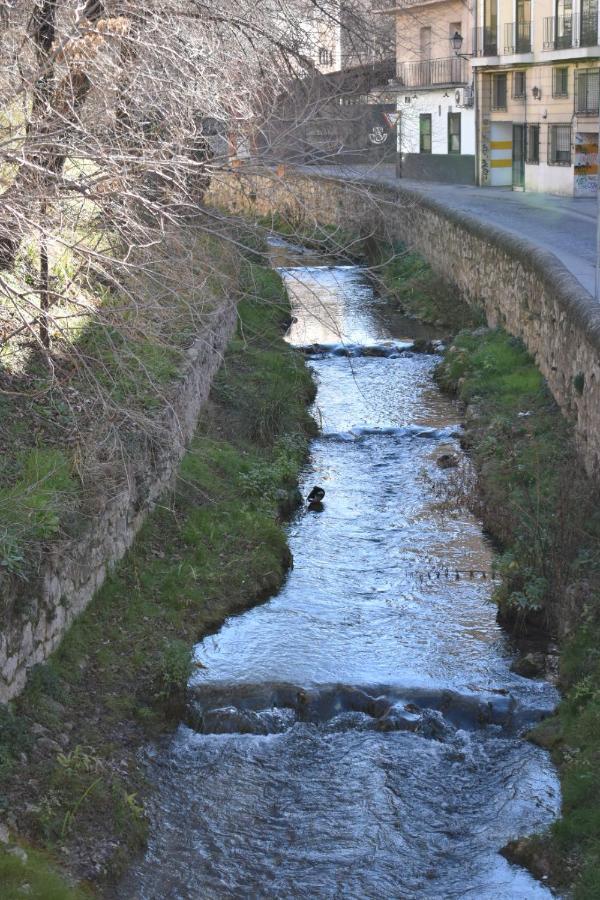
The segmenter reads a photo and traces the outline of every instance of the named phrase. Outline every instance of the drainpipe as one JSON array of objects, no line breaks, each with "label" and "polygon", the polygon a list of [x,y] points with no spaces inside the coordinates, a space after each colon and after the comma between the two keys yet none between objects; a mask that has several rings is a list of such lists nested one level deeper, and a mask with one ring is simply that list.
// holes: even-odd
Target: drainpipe
[{"label": "drainpipe", "polygon": [[[471,65],[471,73],[473,88],[473,92],[475,136],[475,184],[479,187],[481,182],[480,173],[480,127],[479,104],[478,68]],[[479,0],[473,0],[474,14],[474,29],[471,36],[472,43],[471,50],[472,58],[474,58],[474,51],[476,51],[477,29]],[[483,36],[483,27],[482,29],[482,38]]]},{"label": "drainpipe", "polygon": [[598,170],[598,162],[600,162],[600,109],[599,111],[599,129],[597,155],[597,216],[596,239],[596,256],[595,279],[595,292],[594,296],[596,301],[600,301],[600,173]]}]

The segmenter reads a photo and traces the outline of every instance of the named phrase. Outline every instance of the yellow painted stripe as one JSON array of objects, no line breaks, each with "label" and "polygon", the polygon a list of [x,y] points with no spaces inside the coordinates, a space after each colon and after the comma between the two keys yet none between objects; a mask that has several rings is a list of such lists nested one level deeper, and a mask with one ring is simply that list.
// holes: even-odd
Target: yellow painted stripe
[{"label": "yellow painted stripe", "polygon": [[512,167],[512,159],[492,159],[491,162],[491,167],[493,168]]},{"label": "yellow painted stripe", "polygon": [[508,140],[509,141],[491,141],[491,149],[505,149],[512,150],[512,141]]},{"label": "yellow painted stripe", "polygon": [[582,144],[574,146],[577,153],[592,154],[597,153],[598,149],[598,144]]},{"label": "yellow painted stripe", "polygon": [[598,165],[580,166],[575,165],[575,175],[590,175],[598,173]]}]

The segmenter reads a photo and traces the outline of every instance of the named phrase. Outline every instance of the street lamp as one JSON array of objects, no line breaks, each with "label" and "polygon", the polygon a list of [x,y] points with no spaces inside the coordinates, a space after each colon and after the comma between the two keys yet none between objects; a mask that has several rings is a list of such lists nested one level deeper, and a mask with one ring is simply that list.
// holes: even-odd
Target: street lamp
[{"label": "street lamp", "polygon": [[469,55],[464,54],[460,53],[463,43],[463,36],[457,31],[455,31],[453,36],[449,39],[456,56],[462,59],[468,60],[470,58]]},{"label": "street lamp", "polygon": [[461,34],[457,31],[455,31],[453,36],[450,39],[453,48],[456,53],[459,53],[462,47],[463,42],[463,38]]}]

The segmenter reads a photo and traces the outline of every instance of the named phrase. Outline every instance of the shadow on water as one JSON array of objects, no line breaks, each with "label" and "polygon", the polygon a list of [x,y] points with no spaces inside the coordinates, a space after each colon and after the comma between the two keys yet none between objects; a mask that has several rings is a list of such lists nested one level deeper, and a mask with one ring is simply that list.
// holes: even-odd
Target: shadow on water
[{"label": "shadow on water", "polygon": [[[148,772],[157,786],[148,852],[124,880],[118,896],[130,898],[477,898],[549,898],[551,892],[497,853],[510,838],[543,828],[559,814],[559,785],[547,756],[519,735],[556,704],[555,690],[547,682],[527,680],[510,671],[512,654],[489,602],[492,551],[477,522],[465,514],[442,517],[435,502],[435,486],[449,475],[435,463],[441,452],[459,453],[460,422],[454,404],[439,393],[432,379],[436,353],[415,351],[414,342],[439,337],[411,320],[388,322],[359,266],[337,266],[278,242],[276,262],[286,280],[296,315],[288,339],[304,348],[319,385],[314,413],[322,426],[302,481],[305,497],[315,484],[326,490],[320,513],[301,511],[288,528],[295,565],[280,593],[269,602],[230,620],[195,648],[200,668],[191,683],[188,716],[167,748],[152,752]],[[362,352],[375,346],[387,352]]]}]

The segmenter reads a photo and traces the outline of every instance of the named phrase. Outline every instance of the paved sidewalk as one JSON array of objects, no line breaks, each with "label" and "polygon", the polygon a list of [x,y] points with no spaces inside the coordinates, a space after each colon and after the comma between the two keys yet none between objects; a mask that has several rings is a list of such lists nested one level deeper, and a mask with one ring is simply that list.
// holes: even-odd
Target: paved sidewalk
[{"label": "paved sidewalk", "polygon": [[596,221],[597,205],[595,199],[562,197],[548,194],[515,192],[505,188],[484,188],[417,181],[406,179],[397,180],[392,166],[386,165],[377,167],[311,166],[300,167],[303,172],[324,174],[366,182],[382,183],[403,187],[434,198],[439,201],[532,242],[553,253],[590,293],[594,294],[596,252]]}]

